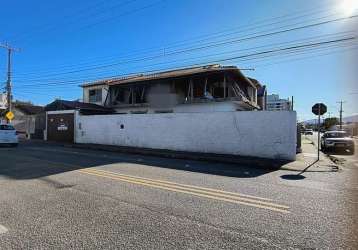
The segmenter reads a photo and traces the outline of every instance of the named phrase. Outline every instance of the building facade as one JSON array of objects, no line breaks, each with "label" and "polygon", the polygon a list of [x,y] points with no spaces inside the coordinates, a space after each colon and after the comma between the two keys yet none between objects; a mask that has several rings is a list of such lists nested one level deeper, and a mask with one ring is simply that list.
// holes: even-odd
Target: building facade
[{"label": "building facade", "polygon": [[6,121],[5,116],[7,108],[7,97],[5,93],[0,93],[0,123],[5,123]]},{"label": "building facade", "polygon": [[271,95],[267,95],[267,104],[266,109],[269,111],[287,111],[292,109],[292,105],[290,100],[288,99],[280,99],[278,94],[272,94]]},{"label": "building facade", "polygon": [[5,93],[0,93],[0,110],[5,110],[7,106],[6,104],[7,102],[7,97]]},{"label": "building facade", "polygon": [[43,139],[43,130],[45,126],[45,115],[43,107],[34,105],[30,103],[15,101],[12,105],[12,111],[14,114],[14,118],[11,122],[14,126],[17,131],[20,135],[29,139],[30,138]]},{"label": "building facade", "polygon": [[207,66],[187,68],[148,74],[131,75],[120,78],[114,78],[83,84],[83,103],[77,102],[57,101],[46,106],[46,139],[74,143],[96,144],[118,146],[133,150],[159,150],[202,153],[207,154],[223,154],[286,160],[294,160],[296,152],[296,113],[291,111],[275,112],[265,112],[267,96],[266,87],[261,85],[257,80],[247,77],[235,66],[208,65]]},{"label": "building facade", "polygon": [[121,78],[103,80],[82,85],[83,91],[83,102],[100,105],[114,109],[117,113],[128,114],[161,113],[177,113],[231,111],[238,111],[263,110],[258,95],[258,91],[262,87],[258,81],[244,76],[238,68],[234,66],[207,65],[207,66],[181,69],[145,75],[141,74],[133,75]]}]

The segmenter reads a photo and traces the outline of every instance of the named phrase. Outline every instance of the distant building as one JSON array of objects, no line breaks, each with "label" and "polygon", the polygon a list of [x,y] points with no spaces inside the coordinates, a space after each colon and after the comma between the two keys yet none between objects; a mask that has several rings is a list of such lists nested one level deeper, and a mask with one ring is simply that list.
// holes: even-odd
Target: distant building
[{"label": "distant building", "polygon": [[7,101],[6,94],[2,93],[0,93],[0,123],[2,123],[6,122],[5,118],[4,117],[6,112],[7,106]]},{"label": "distant building", "polygon": [[278,94],[272,94],[271,95],[267,95],[267,110],[270,111],[278,111],[291,110],[292,104],[291,106],[291,101],[288,99],[280,99]]},{"label": "distant building", "polygon": [[0,110],[4,110],[6,109],[6,105],[7,101],[6,94],[4,93],[0,93]]},{"label": "distant building", "polygon": [[355,123],[350,123],[342,124],[342,127],[339,126],[341,125],[336,125],[332,126],[329,130],[333,130],[331,131],[338,130],[342,130],[346,131],[349,135],[356,136],[358,135],[358,122],[353,122]]},{"label": "distant building", "polygon": [[26,138],[35,138],[39,139],[43,138],[43,131],[45,127],[45,122],[46,124],[45,118],[44,107],[34,105],[30,103],[25,102],[15,101],[12,105],[12,111],[15,117],[11,122],[19,134],[26,135]]}]

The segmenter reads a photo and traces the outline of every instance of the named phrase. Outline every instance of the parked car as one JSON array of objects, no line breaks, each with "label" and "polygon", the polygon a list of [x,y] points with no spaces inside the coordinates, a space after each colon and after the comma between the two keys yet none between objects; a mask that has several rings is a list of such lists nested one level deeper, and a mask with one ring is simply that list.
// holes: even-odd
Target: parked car
[{"label": "parked car", "polygon": [[311,129],[306,129],[304,132],[305,135],[313,135],[313,130]]},{"label": "parked car", "polygon": [[331,151],[346,150],[348,149],[353,155],[355,150],[354,140],[349,135],[346,131],[328,131],[323,134],[321,142],[321,147],[322,151]]},{"label": "parked car", "polygon": [[18,138],[17,133],[15,129],[12,125],[8,124],[0,124],[0,145],[6,145],[17,146],[18,144]]}]

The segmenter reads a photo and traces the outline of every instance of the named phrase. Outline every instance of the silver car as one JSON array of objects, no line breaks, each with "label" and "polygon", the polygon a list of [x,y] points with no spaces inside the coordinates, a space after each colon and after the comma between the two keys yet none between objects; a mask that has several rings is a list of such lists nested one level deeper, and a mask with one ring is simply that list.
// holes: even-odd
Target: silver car
[{"label": "silver car", "polygon": [[321,142],[321,147],[322,151],[331,151],[346,150],[348,149],[353,155],[355,149],[354,140],[350,137],[346,131],[328,131],[323,134]]}]

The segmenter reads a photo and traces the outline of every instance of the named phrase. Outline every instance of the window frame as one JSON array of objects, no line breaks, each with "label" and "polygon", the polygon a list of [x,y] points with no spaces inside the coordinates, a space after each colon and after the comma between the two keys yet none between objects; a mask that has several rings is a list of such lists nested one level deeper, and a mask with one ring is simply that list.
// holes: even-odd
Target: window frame
[{"label": "window frame", "polygon": [[[102,102],[102,90],[103,92],[102,88],[98,88],[94,89],[89,89],[88,92],[88,99],[89,103],[93,103]],[[92,91],[95,94],[91,94]]]}]

